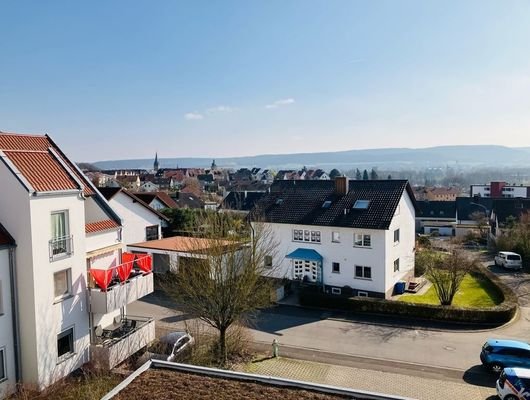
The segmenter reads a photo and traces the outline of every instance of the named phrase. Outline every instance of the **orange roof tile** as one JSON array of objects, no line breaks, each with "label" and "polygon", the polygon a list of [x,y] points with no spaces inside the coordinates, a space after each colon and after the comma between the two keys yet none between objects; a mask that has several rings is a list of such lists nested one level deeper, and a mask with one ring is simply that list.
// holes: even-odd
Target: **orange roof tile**
[{"label": "orange roof tile", "polygon": [[87,223],[85,225],[85,232],[87,233],[91,233],[118,228],[120,226],[116,222],[110,219],[99,221]]},{"label": "orange roof tile", "polygon": [[[88,182],[87,178],[78,171],[73,163],[65,157],[61,151],[51,140],[47,135],[26,135],[0,132],[0,149],[20,172],[33,188],[37,191],[54,191],[74,189],[80,188],[75,178],[82,182],[84,186],[84,192],[87,196],[95,194]],[[50,149],[53,149],[57,155],[55,156]],[[67,167],[63,166],[63,163],[67,165]]]},{"label": "orange roof tile", "polygon": [[51,153],[38,151],[27,152],[23,151],[3,151],[9,159],[27,180],[35,190],[39,192],[64,190],[73,189],[79,189],[79,186],[71,176],[60,164]]}]

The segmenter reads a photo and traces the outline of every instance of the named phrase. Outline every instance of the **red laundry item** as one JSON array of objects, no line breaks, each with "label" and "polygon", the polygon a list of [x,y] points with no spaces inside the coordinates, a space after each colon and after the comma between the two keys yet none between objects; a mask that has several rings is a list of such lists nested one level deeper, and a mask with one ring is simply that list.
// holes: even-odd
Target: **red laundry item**
[{"label": "red laundry item", "polygon": [[142,271],[147,272],[151,272],[152,268],[152,259],[150,255],[146,255],[144,256],[139,256],[136,261]]},{"label": "red laundry item", "polygon": [[122,264],[121,264],[117,267],[118,275],[120,279],[121,283],[127,280],[128,279],[133,268],[134,261],[135,257],[135,254],[126,252],[122,254]]},{"label": "red laundry item", "polygon": [[102,290],[106,291],[107,288],[109,284],[112,279],[113,271],[113,269],[90,269],[90,272],[96,283]]}]

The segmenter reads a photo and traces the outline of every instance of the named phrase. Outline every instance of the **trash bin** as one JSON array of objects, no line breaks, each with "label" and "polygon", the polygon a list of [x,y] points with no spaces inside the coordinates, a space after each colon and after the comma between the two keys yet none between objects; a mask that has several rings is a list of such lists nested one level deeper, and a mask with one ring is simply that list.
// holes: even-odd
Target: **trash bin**
[{"label": "trash bin", "polygon": [[406,282],[404,281],[399,281],[397,282],[396,282],[394,290],[395,294],[403,294],[405,291],[406,286]]}]

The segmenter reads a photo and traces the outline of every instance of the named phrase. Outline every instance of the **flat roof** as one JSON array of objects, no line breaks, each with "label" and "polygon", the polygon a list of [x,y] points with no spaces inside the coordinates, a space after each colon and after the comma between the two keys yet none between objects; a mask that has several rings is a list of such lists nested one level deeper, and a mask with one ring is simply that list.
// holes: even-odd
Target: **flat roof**
[{"label": "flat roof", "polygon": [[220,399],[244,399],[248,400],[275,399],[296,400],[300,399],[323,400],[349,399],[354,400],[412,400],[404,397],[355,390],[327,385],[259,375],[203,367],[169,362],[158,360],[150,360],[123,381],[105,396],[101,400],[132,400],[149,399],[164,400],[187,399],[208,400],[213,398]]},{"label": "flat roof", "polygon": [[234,245],[235,243],[229,240],[221,240],[204,238],[180,236],[175,236],[157,240],[154,240],[131,244],[127,245],[130,247],[155,250],[181,252],[187,253],[194,252],[199,252],[213,247]]}]

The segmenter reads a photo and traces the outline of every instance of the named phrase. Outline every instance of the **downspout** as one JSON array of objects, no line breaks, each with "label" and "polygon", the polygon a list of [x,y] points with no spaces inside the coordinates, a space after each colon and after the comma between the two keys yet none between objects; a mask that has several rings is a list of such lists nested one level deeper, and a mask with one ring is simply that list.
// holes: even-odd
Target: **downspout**
[{"label": "downspout", "polygon": [[16,247],[11,247],[9,250],[9,263],[10,275],[11,295],[12,315],[13,331],[14,339],[15,361],[15,366],[16,382],[20,382],[22,377],[21,368],[21,360],[20,337],[20,329],[18,319],[18,294],[16,282],[16,269],[15,264],[16,260],[15,255],[15,251]]}]

